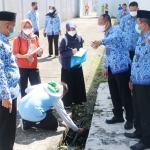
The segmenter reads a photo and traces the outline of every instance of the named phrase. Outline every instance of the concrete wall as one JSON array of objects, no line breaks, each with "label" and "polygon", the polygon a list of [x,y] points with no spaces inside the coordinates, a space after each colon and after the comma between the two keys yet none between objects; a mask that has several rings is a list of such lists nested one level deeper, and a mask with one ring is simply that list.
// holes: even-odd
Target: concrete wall
[{"label": "concrete wall", "polygon": [[[89,2],[90,4],[91,5],[90,1],[93,1],[91,0],[0,0],[0,11],[4,10],[9,11],[16,12],[17,14],[16,34],[17,35],[20,29],[20,24],[21,20],[25,19],[26,18],[26,14],[30,9],[31,11],[31,2],[33,1],[37,1],[38,3],[38,9],[40,20],[40,25],[41,29],[43,27],[46,13],[48,13],[48,10],[49,6],[55,6],[57,10],[61,17],[61,21],[70,19],[74,17],[79,17],[83,15],[84,14],[84,10],[85,4]],[[89,7],[92,8],[92,6]]]},{"label": "concrete wall", "polygon": [[[138,2],[139,6],[139,9],[142,10],[149,10],[150,12],[150,0],[136,0],[134,1]],[[132,2],[134,0],[129,0],[129,2]]]},{"label": "concrete wall", "polygon": [[129,4],[129,0],[97,0],[97,4],[96,8],[97,12],[97,16],[101,15],[102,14],[101,10],[101,6],[104,4],[105,5],[107,3],[109,7],[109,14],[110,16],[114,16],[117,17],[118,9],[119,4],[127,3],[126,4],[128,5]]}]

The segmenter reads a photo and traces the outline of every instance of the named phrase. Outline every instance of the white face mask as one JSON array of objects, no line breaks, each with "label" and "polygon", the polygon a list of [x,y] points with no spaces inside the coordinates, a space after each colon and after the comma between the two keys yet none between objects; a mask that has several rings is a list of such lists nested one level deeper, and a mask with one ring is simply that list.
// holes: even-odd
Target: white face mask
[{"label": "white face mask", "polygon": [[53,13],[53,10],[51,9],[48,11],[51,13]]},{"label": "white face mask", "polygon": [[98,25],[98,28],[99,32],[104,32],[106,28],[105,29],[105,25],[102,26]]},{"label": "white face mask", "polygon": [[68,34],[73,37],[77,32],[75,31],[68,31]]},{"label": "white face mask", "polygon": [[31,34],[33,30],[34,29],[24,29],[23,32],[27,35]]},{"label": "white face mask", "polygon": [[132,11],[131,10],[130,15],[133,17],[137,16],[137,11]]}]

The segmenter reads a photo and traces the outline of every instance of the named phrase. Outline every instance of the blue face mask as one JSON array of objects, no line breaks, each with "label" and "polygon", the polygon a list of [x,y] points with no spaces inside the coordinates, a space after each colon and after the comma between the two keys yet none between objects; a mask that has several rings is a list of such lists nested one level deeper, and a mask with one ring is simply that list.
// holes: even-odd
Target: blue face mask
[{"label": "blue face mask", "polygon": [[13,28],[13,31],[11,32],[7,31],[10,33],[9,38],[10,38],[14,37],[15,33],[15,28],[14,28],[11,26],[9,27]]},{"label": "blue face mask", "polygon": [[142,31],[139,29],[139,25],[137,24],[136,23],[135,29],[137,33],[141,34]]}]

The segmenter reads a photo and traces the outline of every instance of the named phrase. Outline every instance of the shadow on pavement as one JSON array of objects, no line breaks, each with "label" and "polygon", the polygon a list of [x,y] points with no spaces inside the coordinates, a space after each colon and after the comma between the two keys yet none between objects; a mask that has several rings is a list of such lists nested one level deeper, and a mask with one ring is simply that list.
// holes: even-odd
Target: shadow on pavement
[{"label": "shadow on pavement", "polygon": [[55,136],[63,134],[63,132],[61,131],[50,131],[41,129],[37,128],[39,129],[34,128],[36,129],[31,129],[26,131],[22,131],[20,124],[20,120],[21,118],[19,114],[19,112],[17,112],[17,123],[16,136],[15,143],[21,145],[28,145],[36,141],[45,140],[46,138]]},{"label": "shadow on pavement", "polygon": [[52,61],[54,59],[58,59],[58,57],[45,57],[41,58],[43,57],[40,58],[39,56],[38,61],[39,62],[43,62]]}]

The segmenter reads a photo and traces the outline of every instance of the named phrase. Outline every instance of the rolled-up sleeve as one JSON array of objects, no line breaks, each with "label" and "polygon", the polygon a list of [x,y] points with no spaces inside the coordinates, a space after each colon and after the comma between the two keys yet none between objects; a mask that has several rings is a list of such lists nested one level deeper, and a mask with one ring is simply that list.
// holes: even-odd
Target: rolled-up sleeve
[{"label": "rolled-up sleeve", "polygon": [[74,123],[71,118],[67,115],[66,111],[65,111],[63,103],[61,99],[60,99],[56,101],[54,105],[54,107],[58,113],[59,115],[68,126],[69,127],[74,131],[77,131],[78,129],[78,128]]}]

